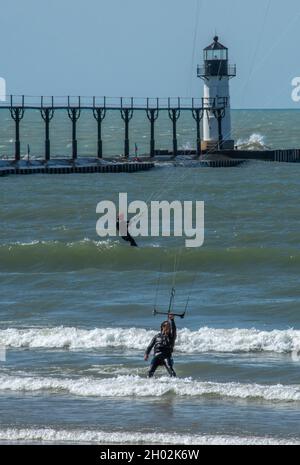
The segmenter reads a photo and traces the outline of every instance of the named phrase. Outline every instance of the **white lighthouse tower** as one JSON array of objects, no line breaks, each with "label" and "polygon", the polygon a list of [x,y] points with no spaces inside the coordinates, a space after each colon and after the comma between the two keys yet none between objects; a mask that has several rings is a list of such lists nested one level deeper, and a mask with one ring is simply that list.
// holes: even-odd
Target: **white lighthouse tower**
[{"label": "white lighthouse tower", "polygon": [[203,119],[203,134],[202,149],[207,150],[217,148],[230,149],[234,149],[234,142],[231,137],[231,124],[230,103],[229,80],[236,75],[236,66],[228,64],[228,49],[219,42],[219,38],[215,35],[213,43],[204,49],[204,64],[198,67],[198,77],[204,80],[204,92],[203,105],[205,109]]}]

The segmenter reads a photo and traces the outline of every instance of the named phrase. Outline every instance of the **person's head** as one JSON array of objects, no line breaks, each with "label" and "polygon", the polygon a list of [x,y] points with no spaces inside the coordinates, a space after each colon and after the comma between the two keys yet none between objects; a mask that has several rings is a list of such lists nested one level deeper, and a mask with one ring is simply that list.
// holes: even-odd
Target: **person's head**
[{"label": "person's head", "polygon": [[170,331],[170,325],[169,321],[164,321],[161,325],[161,332],[166,335],[168,335]]}]

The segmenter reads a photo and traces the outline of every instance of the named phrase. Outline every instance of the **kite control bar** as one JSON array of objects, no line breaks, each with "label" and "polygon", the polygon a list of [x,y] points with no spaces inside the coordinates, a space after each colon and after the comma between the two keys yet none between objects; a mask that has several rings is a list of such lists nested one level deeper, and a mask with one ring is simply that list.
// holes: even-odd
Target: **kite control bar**
[{"label": "kite control bar", "polygon": [[186,312],[185,312],[181,314],[177,314],[170,312],[160,312],[155,309],[154,308],[153,313],[154,316],[159,315],[165,315],[169,316],[170,314],[174,316],[175,317],[179,317],[183,319],[185,316]]},{"label": "kite control bar", "polygon": [[176,291],[175,288],[172,288],[170,296],[169,307],[168,312],[160,312],[155,309],[157,308],[154,308],[153,313],[154,316],[159,315],[168,315],[166,316],[172,315],[175,317],[179,317],[182,319],[185,317],[187,310],[189,302],[189,296],[186,305],[185,310],[183,313],[179,314],[174,313],[173,310],[175,295]]}]

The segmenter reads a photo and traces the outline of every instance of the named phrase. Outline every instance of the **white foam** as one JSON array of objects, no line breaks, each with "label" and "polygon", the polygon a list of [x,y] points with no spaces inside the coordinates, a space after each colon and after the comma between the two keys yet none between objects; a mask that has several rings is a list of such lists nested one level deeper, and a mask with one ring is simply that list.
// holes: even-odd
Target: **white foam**
[{"label": "white foam", "polygon": [[[50,328],[29,328],[23,329],[9,328],[5,330],[0,330],[0,345],[3,346],[19,348],[19,347],[38,348],[85,350],[109,348],[122,348],[139,350],[143,351],[157,331],[151,331],[141,328],[96,328],[92,330],[88,330],[72,327],[61,327]],[[261,331],[254,329],[217,329],[204,327],[196,331],[192,331],[188,329],[182,329],[178,331],[178,337],[176,343],[176,351],[186,353],[199,353],[210,352],[233,353],[263,352],[290,353],[300,348],[300,331],[291,329],[287,330]]]},{"label": "white foam", "polygon": [[233,383],[220,383],[196,381],[190,378],[182,379],[172,379],[165,377],[154,379],[148,379],[137,376],[120,376],[112,378],[102,379],[98,379],[90,377],[78,378],[62,378],[2,375],[0,378],[0,391],[29,392],[35,392],[44,390],[54,393],[66,392],[71,395],[89,397],[111,397],[115,398],[130,397],[146,398],[147,397],[161,397],[167,395],[173,395],[179,397],[193,397],[212,396],[222,398],[249,399],[256,399],[270,401],[278,401],[287,402],[300,401],[300,385],[268,385]]},{"label": "white foam", "polygon": [[300,439],[287,439],[271,437],[249,437],[222,435],[191,435],[165,432],[157,433],[151,433],[127,431],[117,432],[112,431],[80,430],[60,430],[48,428],[25,428],[21,429],[11,428],[0,430],[0,441],[17,442],[34,442],[67,443],[65,442],[76,443],[118,444],[144,444],[148,445],[153,444],[184,445],[300,445]]},{"label": "white foam", "polygon": [[145,348],[145,342],[152,337],[156,333],[142,329],[131,328],[127,329],[117,328],[99,328],[92,330],[86,330],[74,328],[60,327],[54,328],[34,328],[21,330],[12,328],[4,330],[0,330],[0,342],[1,346],[14,347],[45,348],[93,349],[110,347],[117,348],[124,348],[141,349]]},{"label": "white foam", "polygon": [[87,369],[88,372],[95,373],[102,375],[108,375],[112,376],[123,375],[139,375],[144,376],[145,372],[145,368],[141,367],[137,368],[133,368],[132,366],[125,367],[124,365],[93,365],[91,368]]},{"label": "white foam", "polygon": [[[60,245],[71,247],[86,244],[97,247],[105,245],[106,246],[110,246],[112,241],[108,240],[100,240],[96,241],[88,238],[83,238],[85,239],[73,242],[67,242],[67,243],[55,240],[53,241],[48,241],[34,240],[27,242],[15,241],[17,242],[1,243],[0,247],[7,247],[8,245],[11,250],[15,246],[26,246],[24,247],[39,245],[47,246]],[[54,230],[67,230],[67,227],[63,225],[56,228],[51,228]]]},{"label": "white foam", "polygon": [[267,148],[266,144],[265,143],[265,138],[262,134],[253,133],[246,139],[240,139],[238,140],[236,145],[237,145],[239,149],[247,149],[262,150]]}]

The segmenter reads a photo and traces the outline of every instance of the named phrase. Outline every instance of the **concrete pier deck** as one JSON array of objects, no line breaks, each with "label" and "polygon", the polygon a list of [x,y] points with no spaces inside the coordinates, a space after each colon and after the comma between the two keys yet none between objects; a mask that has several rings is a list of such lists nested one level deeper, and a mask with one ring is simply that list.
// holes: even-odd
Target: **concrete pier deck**
[{"label": "concrete pier deck", "polygon": [[77,159],[76,162],[64,159],[54,159],[46,163],[44,160],[35,160],[27,161],[23,160],[16,162],[13,160],[0,160],[0,176],[14,175],[43,174],[58,174],[81,173],[128,173],[151,170],[155,165],[153,161],[107,161],[103,160],[99,161],[95,159]]},{"label": "concrete pier deck", "polygon": [[150,170],[156,166],[160,166],[165,163],[180,167],[181,166],[220,168],[226,168],[235,167],[250,161],[255,160],[285,163],[300,163],[300,149],[291,149],[289,150],[264,150],[260,151],[246,150],[222,150],[212,153],[204,152],[199,158],[194,150],[180,150],[178,155],[175,158],[172,151],[164,150],[157,150],[154,157],[144,154],[133,160],[118,157],[109,159],[87,158],[77,158],[76,160],[59,158],[54,158],[48,161],[44,159],[22,159],[18,161],[14,159],[0,159],[0,176],[38,174],[58,174],[81,173],[129,173]]}]

